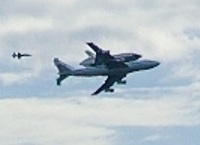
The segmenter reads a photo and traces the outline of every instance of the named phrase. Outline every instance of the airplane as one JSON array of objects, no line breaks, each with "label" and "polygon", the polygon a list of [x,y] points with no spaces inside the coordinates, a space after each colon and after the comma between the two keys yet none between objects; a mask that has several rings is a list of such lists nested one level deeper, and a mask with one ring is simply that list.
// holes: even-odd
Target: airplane
[{"label": "airplane", "polygon": [[24,54],[18,53],[20,52],[16,53],[14,52],[12,55],[13,58],[18,57],[16,58],[21,59],[23,57],[29,57],[33,55],[25,53]]},{"label": "airplane", "polygon": [[78,69],[76,69],[65,63],[61,61],[57,58],[54,58],[54,63],[58,70],[59,77],[57,79],[57,85],[61,85],[61,82],[65,79],[70,76],[80,76],[84,77],[101,76],[107,76],[107,78],[103,85],[95,91],[92,95],[96,95],[102,92],[102,91],[109,92],[114,92],[114,89],[110,88],[114,85],[114,83],[122,84],[126,84],[126,80],[121,80],[124,78],[130,73],[137,71],[146,70],[151,69],[159,65],[160,63],[156,61],[148,60],[143,60],[124,62],[118,61],[115,59],[111,59],[113,60],[106,61],[105,66],[103,65],[100,66],[102,67],[86,67]]},{"label": "airplane", "polygon": [[98,46],[91,42],[88,42],[87,44],[96,54],[96,55],[92,52],[88,50],[85,51],[85,52],[89,57],[82,61],[80,64],[81,65],[86,67],[95,66],[95,67],[102,64],[106,61],[112,59],[114,59],[121,62],[125,62],[134,61],[142,57],[141,55],[134,53],[123,53],[115,55],[111,55],[109,51],[104,50],[98,47]]}]

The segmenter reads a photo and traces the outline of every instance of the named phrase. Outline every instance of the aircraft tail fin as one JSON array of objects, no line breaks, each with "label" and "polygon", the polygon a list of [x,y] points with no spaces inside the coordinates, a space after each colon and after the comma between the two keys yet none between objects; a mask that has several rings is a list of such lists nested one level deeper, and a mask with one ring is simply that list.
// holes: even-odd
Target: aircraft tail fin
[{"label": "aircraft tail fin", "polygon": [[86,50],[85,53],[91,58],[95,58],[95,54],[88,50]]},{"label": "aircraft tail fin", "polygon": [[74,69],[74,68],[63,62],[58,59],[59,58],[54,58],[54,63],[58,69],[59,70],[59,74],[67,73],[73,71]]},{"label": "aircraft tail fin", "polygon": [[92,42],[87,42],[87,45],[96,53],[102,53],[104,51]]},{"label": "aircraft tail fin", "polygon": [[54,63],[58,70],[59,71],[59,75],[60,75],[58,79],[57,77],[57,85],[61,85],[61,82],[70,75],[70,71],[71,73],[74,69],[74,68],[65,63],[61,61],[57,58],[54,58]]},{"label": "aircraft tail fin", "polygon": [[12,56],[14,59],[17,55],[15,52],[13,52]]}]

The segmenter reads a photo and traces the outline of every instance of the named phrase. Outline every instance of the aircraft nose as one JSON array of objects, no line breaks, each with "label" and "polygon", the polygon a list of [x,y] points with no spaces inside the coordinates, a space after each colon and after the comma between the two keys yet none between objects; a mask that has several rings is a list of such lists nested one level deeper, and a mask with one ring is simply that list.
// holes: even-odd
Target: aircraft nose
[{"label": "aircraft nose", "polygon": [[153,68],[158,66],[160,63],[161,62],[155,61],[147,61],[146,64],[150,67],[148,68]]}]

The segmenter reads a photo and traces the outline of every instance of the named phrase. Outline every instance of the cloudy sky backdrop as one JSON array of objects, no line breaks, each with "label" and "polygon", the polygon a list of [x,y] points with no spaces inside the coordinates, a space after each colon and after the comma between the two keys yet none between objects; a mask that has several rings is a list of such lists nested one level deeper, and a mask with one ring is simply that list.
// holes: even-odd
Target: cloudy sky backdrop
[{"label": "cloudy sky backdrop", "polygon": [[[94,0],[42,0],[38,1],[32,0],[0,0],[0,131],[0,144],[5,145],[64,145],[68,144],[79,145],[161,145],[196,145],[200,143],[200,59],[200,12],[199,7],[200,1],[196,0],[105,0],[98,1]],[[79,67],[78,63],[88,56],[83,52],[90,48],[84,43],[91,41],[108,50],[113,54],[124,52],[135,52],[143,55],[143,58],[161,61],[161,66],[151,70],[132,74],[127,77],[127,86],[115,86],[116,90],[115,94],[107,94],[103,93],[96,97],[92,97],[89,95],[104,82],[105,78],[101,77],[89,78],[69,78],[63,82],[63,87],[57,87],[55,82],[57,71],[52,62],[53,58],[57,57],[75,67]],[[20,60],[11,58],[12,53],[17,51],[31,53],[33,57]]]}]

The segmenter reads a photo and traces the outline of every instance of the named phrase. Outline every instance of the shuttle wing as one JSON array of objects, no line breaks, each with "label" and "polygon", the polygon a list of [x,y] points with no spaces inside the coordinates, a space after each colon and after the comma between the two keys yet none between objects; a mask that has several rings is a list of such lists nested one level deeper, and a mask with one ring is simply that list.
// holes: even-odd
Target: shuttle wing
[{"label": "shuttle wing", "polygon": [[124,63],[125,62],[119,61],[116,59],[115,58],[115,57],[110,54],[109,51],[107,51],[103,50],[93,43],[92,42],[88,42],[90,43],[86,43],[96,52],[95,64],[99,64],[97,65],[104,64],[108,69],[123,68],[128,66]]},{"label": "shuttle wing", "polygon": [[106,62],[110,60],[115,59],[114,56],[110,55],[110,52],[108,51],[106,51],[98,47],[98,46],[91,42],[87,43],[88,46],[90,46],[90,48],[94,50],[96,54],[95,63],[96,65],[100,65],[105,63]]},{"label": "shuttle wing", "polygon": [[91,47],[91,49],[97,53],[103,53],[104,51],[96,45],[94,43],[90,42],[88,42],[87,45]]}]

